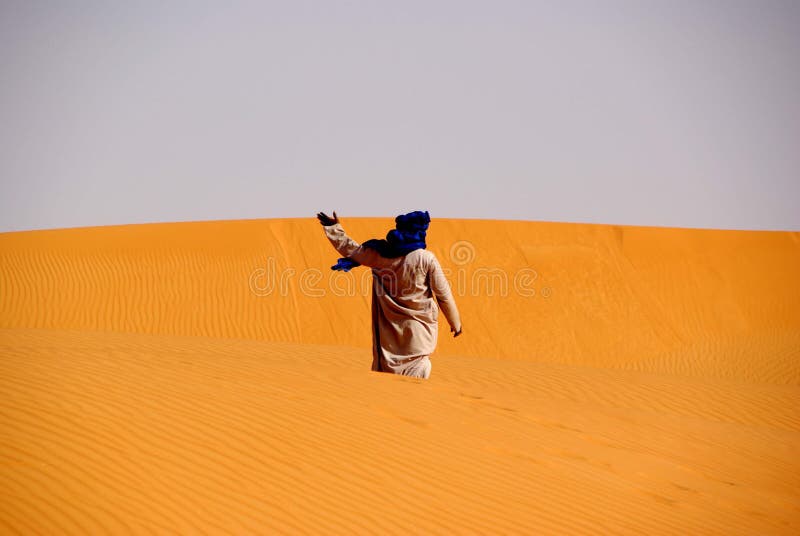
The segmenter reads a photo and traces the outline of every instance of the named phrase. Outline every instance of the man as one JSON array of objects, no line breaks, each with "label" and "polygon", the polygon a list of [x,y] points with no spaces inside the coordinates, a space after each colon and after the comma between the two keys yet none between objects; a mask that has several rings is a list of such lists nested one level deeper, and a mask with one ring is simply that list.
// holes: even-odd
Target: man
[{"label": "man", "polygon": [[417,211],[397,216],[395,229],[389,231],[385,240],[373,239],[361,244],[347,236],[334,210],[332,218],[321,212],[317,215],[331,244],[343,257],[331,269],[347,271],[358,265],[371,267],[373,275],[372,302],[373,370],[429,379],[431,369],[430,357],[437,343],[439,307],[443,311],[455,338],[462,333],[461,318],[448,282],[435,255],[426,249],[425,237],[430,221],[428,212]]}]

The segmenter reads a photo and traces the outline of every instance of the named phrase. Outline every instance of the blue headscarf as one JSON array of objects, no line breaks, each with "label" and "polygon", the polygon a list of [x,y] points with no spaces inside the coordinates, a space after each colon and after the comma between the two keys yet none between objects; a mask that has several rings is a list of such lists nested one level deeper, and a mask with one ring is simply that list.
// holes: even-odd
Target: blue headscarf
[{"label": "blue headscarf", "polygon": [[[403,256],[415,250],[426,248],[426,234],[430,221],[429,211],[415,211],[395,217],[396,228],[387,233],[386,239],[371,239],[364,242],[363,246],[376,250],[384,258],[395,258]],[[358,262],[348,257],[339,258],[336,265],[331,266],[332,270],[348,271],[352,268],[359,266]]]}]

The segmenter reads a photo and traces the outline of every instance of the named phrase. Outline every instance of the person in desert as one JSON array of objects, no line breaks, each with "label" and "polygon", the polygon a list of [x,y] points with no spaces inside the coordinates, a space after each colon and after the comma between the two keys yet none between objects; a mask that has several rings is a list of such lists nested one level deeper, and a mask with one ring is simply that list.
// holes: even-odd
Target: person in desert
[{"label": "person in desert", "polygon": [[449,284],[435,255],[426,249],[426,233],[431,219],[427,211],[416,211],[396,216],[396,228],[389,231],[385,240],[373,239],[360,244],[347,235],[334,210],[332,218],[320,211],[317,216],[331,244],[343,257],[330,269],[346,271],[360,265],[370,267],[373,273],[372,308],[373,370],[428,379],[431,372],[430,357],[437,343],[439,308],[443,311],[455,338],[462,333],[461,319]]}]

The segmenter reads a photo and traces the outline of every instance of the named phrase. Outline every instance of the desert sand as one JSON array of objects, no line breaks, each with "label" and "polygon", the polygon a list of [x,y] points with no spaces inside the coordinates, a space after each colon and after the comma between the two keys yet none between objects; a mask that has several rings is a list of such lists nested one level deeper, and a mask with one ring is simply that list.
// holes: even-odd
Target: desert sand
[{"label": "desert sand", "polygon": [[[327,534],[799,534],[800,525],[800,233],[708,230],[514,221],[433,219],[427,242],[448,272],[464,322],[464,334],[454,340],[442,315],[430,381],[371,372],[369,271],[361,267],[346,275],[328,270],[337,257],[314,218],[115,226],[0,234],[0,534],[322,533]],[[346,231],[358,240],[384,236],[392,218],[342,218]]]}]

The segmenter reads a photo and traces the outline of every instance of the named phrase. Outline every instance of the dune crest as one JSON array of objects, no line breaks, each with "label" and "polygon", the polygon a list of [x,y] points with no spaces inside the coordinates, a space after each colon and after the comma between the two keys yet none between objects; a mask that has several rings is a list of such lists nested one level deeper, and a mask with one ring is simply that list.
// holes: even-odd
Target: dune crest
[{"label": "dune crest", "polygon": [[[627,369],[792,384],[800,384],[800,232],[729,231],[513,221],[435,219],[427,241],[447,271],[465,318],[465,336],[455,340],[440,334],[438,353]],[[361,268],[347,274],[330,271],[337,256],[313,218],[134,225],[0,234],[0,293],[0,327],[71,329],[217,337],[369,347],[369,270]],[[393,222],[388,218],[343,218],[347,231],[359,241],[384,234]]]}]

